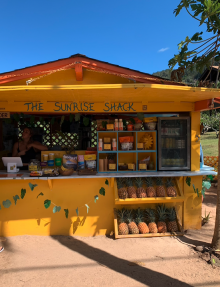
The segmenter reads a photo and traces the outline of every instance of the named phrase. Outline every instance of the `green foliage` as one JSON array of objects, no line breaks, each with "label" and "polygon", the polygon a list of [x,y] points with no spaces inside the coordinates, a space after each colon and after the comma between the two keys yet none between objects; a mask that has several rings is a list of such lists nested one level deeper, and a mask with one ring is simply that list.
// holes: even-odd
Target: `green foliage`
[{"label": "green foliage", "polygon": [[72,123],[74,118],[74,114],[70,114],[69,116],[69,120],[71,124]]},{"label": "green foliage", "polygon": [[87,117],[83,117],[83,122],[84,126],[88,126],[90,121],[89,122],[89,118]]},{"label": "green foliage", "polygon": [[14,114],[13,117],[17,123],[18,121],[19,123],[20,118],[18,114]]},{"label": "green foliage", "polygon": [[11,201],[7,199],[7,200],[2,202],[2,203],[5,208],[9,208],[11,205]]},{"label": "green foliage", "polygon": [[94,201],[96,204],[96,202],[99,198],[97,194],[95,197],[94,195]]},{"label": "green foliage", "polygon": [[44,201],[44,205],[47,210],[49,208],[51,204],[51,200],[48,200],[48,199]]},{"label": "green foliage", "polygon": [[77,206],[76,213],[78,217],[79,215],[79,211]]},{"label": "green foliage", "polygon": [[68,219],[69,211],[68,209],[64,209],[66,219],[67,217]]},{"label": "green foliage", "polygon": [[105,188],[101,187],[101,189],[99,191],[100,194],[104,196],[105,196]]},{"label": "green foliage", "polygon": [[109,186],[109,182],[107,178],[106,180],[105,183],[108,187]]},{"label": "green foliage", "polygon": [[29,183],[29,186],[31,190],[32,192],[36,186],[37,188],[37,184],[35,184]]},{"label": "green foliage", "polygon": [[51,125],[54,125],[55,121],[55,120],[54,116],[51,120]]},{"label": "green foliage", "polygon": [[87,215],[89,211],[89,207],[86,203],[85,205],[87,209]]},{"label": "green foliage", "polygon": [[205,112],[202,112],[200,118],[200,122],[205,126],[207,126],[214,130],[219,130],[220,113],[215,111],[213,111],[211,116]]},{"label": "green foliage", "polygon": [[81,121],[80,120],[80,114],[78,113],[76,114],[75,115],[75,122]]},{"label": "green foliage", "polygon": [[186,183],[190,188],[191,182],[191,177],[187,177],[186,179]]},{"label": "green foliage", "polygon": [[30,119],[30,123],[32,127],[34,125],[35,117],[36,116],[31,115]]},{"label": "green foliage", "polygon": [[14,196],[13,197],[15,204],[16,205],[17,200],[21,198],[17,195],[16,195]]},{"label": "green foliage", "polygon": [[143,121],[144,117],[144,113],[140,113],[142,112],[138,113],[137,112],[137,116],[139,120]]},{"label": "green foliage", "polygon": [[205,196],[205,192],[207,188],[207,190],[210,189],[211,185],[212,184],[208,181],[203,181],[202,184],[202,188],[201,192],[203,196],[204,198]]},{"label": "green foliage", "polygon": [[61,127],[65,119],[65,116],[62,116],[61,118],[60,127]]},{"label": "green foliage", "polygon": [[102,121],[102,126],[105,130],[106,129],[107,123],[107,121]]},{"label": "green foliage", "polygon": [[129,124],[135,124],[135,120],[132,118],[129,119]]},{"label": "green foliage", "polygon": [[[189,15],[199,22],[200,27],[202,24],[206,25],[207,31],[213,34],[207,39],[203,39],[202,36],[203,32],[197,32],[191,37],[187,36],[184,41],[181,41],[178,45],[179,54],[175,54],[173,58],[169,60],[168,66],[172,69],[177,65],[180,67],[193,69],[194,66],[197,71],[202,72],[205,67],[209,67],[215,61],[219,62],[220,58],[220,53],[218,49],[218,32],[220,29],[220,21],[219,17],[220,13],[220,1],[212,0],[181,0],[178,6],[174,11],[175,16],[178,16],[180,12],[183,8],[187,11]],[[193,48],[189,49],[189,45],[196,44]]]},{"label": "green foliage", "polygon": [[210,219],[211,218],[213,217],[210,217],[211,210],[207,215],[206,213],[206,209],[205,211],[205,215],[206,216],[202,217],[203,224],[208,223]]},{"label": "green foliage", "polygon": [[26,189],[21,189],[21,199],[23,199],[26,193]]},{"label": "green foliage", "polygon": [[42,192],[38,194],[37,199],[39,196],[43,196],[44,194]]},{"label": "green foliage", "polygon": [[54,206],[53,211],[53,213],[59,212],[61,209],[61,207],[59,206]]}]

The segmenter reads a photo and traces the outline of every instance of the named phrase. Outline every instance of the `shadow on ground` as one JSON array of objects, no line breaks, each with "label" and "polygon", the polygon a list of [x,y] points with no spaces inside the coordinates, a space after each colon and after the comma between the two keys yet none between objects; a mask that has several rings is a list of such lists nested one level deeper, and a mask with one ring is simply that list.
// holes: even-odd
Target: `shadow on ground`
[{"label": "shadow on ground", "polygon": [[124,259],[119,258],[100,249],[91,246],[73,237],[57,236],[50,236],[57,241],[71,250],[80,254],[96,262],[102,266],[110,269],[116,272],[131,278],[136,281],[150,287],[171,286],[180,287],[178,286],[185,287],[191,287],[193,286],[183,282],[163,274],[146,268],[138,265],[133,266],[129,266],[130,262]]}]

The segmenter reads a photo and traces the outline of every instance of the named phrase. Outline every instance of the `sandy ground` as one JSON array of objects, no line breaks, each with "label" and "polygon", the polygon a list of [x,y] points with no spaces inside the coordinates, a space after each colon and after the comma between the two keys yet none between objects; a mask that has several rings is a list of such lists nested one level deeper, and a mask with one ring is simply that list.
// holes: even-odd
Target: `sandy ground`
[{"label": "sandy ground", "polygon": [[36,236],[19,236],[7,238],[4,243],[5,247],[5,251],[0,254],[0,287],[13,286],[19,287],[22,286],[28,287],[35,286],[45,287],[50,286],[81,286],[93,286],[97,287],[102,286],[120,286],[133,287],[144,286],[155,287],[202,286],[206,287],[211,286],[220,286],[220,269],[214,269],[199,257],[190,245],[204,245],[210,243],[212,238],[214,223],[216,195],[216,189],[212,188],[207,194],[203,206],[203,213],[211,211],[212,218],[208,224],[203,227],[201,231],[193,231],[189,230],[184,237],[174,238],[169,238],[126,239],[116,240],[105,237],[97,237],[89,238],[65,236],[44,237]]}]

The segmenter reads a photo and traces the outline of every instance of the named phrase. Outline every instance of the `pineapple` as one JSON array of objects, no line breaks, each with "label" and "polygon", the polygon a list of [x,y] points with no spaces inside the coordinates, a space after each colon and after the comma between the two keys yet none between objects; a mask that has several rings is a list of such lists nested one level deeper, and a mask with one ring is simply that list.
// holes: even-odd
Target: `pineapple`
[{"label": "pineapple", "polygon": [[168,219],[167,228],[169,232],[177,232],[178,230],[178,228],[176,220],[176,213],[174,208],[169,208],[168,210],[167,208],[167,213]]},{"label": "pineapple", "polygon": [[143,182],[142,178],[136,178],[136,184],[138,188],[137,189],[136,194],[137,192],[137,197],[140,198],[146,198],[147,196],[146,191],[143,187]]},{"label": "pineapple", "polygon": [[129,199],[130,198],[137,198],[136,189],[133,184],[133,182],[132,178],[127,178],[126,182],[128,187],[127,190]]},{"label": "pineapple", "polygon": [[175,188],[174,184],[172,180],[172,178],[168,178],[166,184],[167,189],[167,193],[168,197],[175,197],[177,196],[177,192]]},{"label": "pineapple", "polygon": [[165,189],[163,185],[163,181],[162,178],[158,177],[157,179],[156,177],[156,185],[157,185],[156,189],[156,193],[157,197],[164,197],[166,196]]},{"label": "pineapple", "polygon": [[136,221],[138,228],[140,232],[140,234],[144,234],[149,233],[149,229],[147,225],[143,220],[144,216],[143,215],[143,211],[138,208],[138,210],[136,212]]},{"label": "pineapple", "polygon": [[150,178],[146,178],[146,182],[147,186],[148,186],[146,192],[147,190],[147,196],[150,197],[156,197],[156,192],[153,185],[152,178],[148,177]]},{"label": "pineapple", "polygon": [[119,235],[128,235],[129,233],[128,226],[126,222],[125,223],[126,219],[126,210],[124,209],[120,209],[122,210],[116,210],[118,219],[119,219],[118,232]]},{"label": "pineapple", "polygon": [[165,207],[165,205],[158,205],[157,207],[158,221],[157,225],[158,229],[158,233],[163,233],[167,232],[167,226],[165,222],[167,217],[167,211]]},{"label": "pineapple", "polygon": [[156,233],[158,232],[157,225],[155,222],[156,220],[155,211],[152,209],[146,209],[146,217],[149,223],[148,226],[150,233]]},{"label": "pineapple", "polygon": [[128,228],[130,233],[133,234],[139,234],[139,230],[133,218],[132,211],[133,210],[127,210],[126,215],[126,216],[128,223]]},{"label": "pineapple", "polygon": [[128,196],[127,192],[127,188],[124,187],[123,178],[118,178],[117,181],[118,191],[118,195],[120,199],[126,199]]}]

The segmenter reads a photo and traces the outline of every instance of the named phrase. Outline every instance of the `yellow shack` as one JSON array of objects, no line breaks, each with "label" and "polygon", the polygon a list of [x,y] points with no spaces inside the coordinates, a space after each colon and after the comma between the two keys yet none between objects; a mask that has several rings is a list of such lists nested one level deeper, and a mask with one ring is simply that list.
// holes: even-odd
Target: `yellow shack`
[{"label": "yellow shack", "polygon": [[[0,191],[0,236],[28,235],[66,235],[93,236],[114,233],[116,238],[182,235],[185,229],[201,229],[202,181],[203,175],[216,175],[214,171],[204,165],[200,159],[200,111],[214,108],[214,100],[219,97],[219,90],[213,89],[191,87],[137,71],[93,59],[77,54],[68,58],[0,74],[0,148],[1,152]],[[6,170],[13,154],[12,150],[15,142],[22,141],[22,129],[28,126],[34,130],[35,139],[47,147],[47,151],[42,151],[37,159],[32,159],[27,170]],[[132,228],[132,224],[137,226],[143,222],[148,225],[147,230]],[[68,168],[68,162],[74,162],[75,167]],[[170,228],[172,221],[176,222],[177,228]],[[37,166],[36,176],[30,171]],[[149,228],[153,224],[156,229]]]}]

